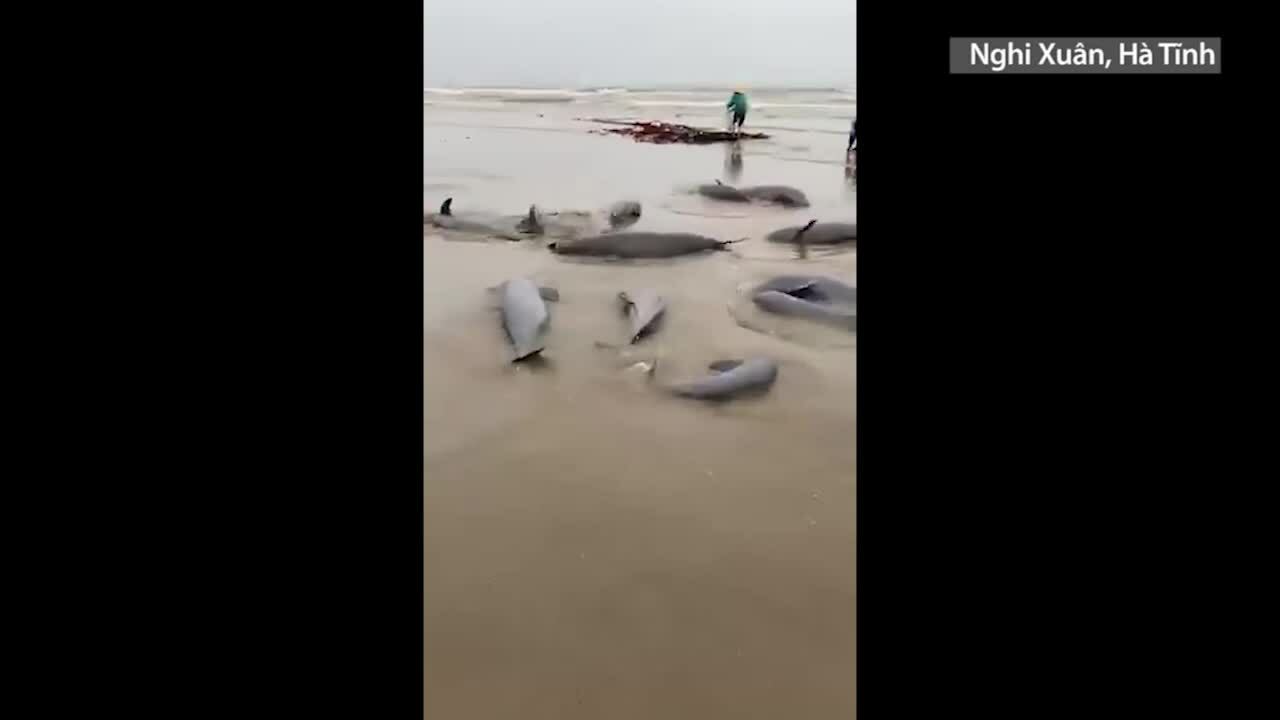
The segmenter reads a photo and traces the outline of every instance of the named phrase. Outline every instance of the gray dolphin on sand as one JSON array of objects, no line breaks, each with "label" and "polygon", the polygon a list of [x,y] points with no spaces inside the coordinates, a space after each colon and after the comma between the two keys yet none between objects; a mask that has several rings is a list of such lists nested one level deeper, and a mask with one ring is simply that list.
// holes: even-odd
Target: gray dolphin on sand
[{"label": "gray dolphin on sand", "polygon": [[655,324],[665,311],[666,307],[665,300],[655,290],[647,289],[619,292],[619,298],[631,321],[631,336],[629,342],[634,343],[653,329]]},{"label": "gray dolphin on sand", "polygon": [[547,247],[557,254],[603,257],[642,258],[666,258],[712,250],[726,250],[727,246],[741,240],[723,241],[691,233],[621,232],[582,238],[565,242],[551,242]]},{"label": "gray dolphin on sand", "polygon": [[542,235],[543,229],[535,207],[531,205],[526,215],[489,217],[480,215],[458,217],[452,213],[452,198],[447,198],[440,207],[439,212],[424,214],[424,224],[455,231],[517,240],[529,235]]},{"label": "gray dolphin on sand", "polygon": [[770,242],[779,243],[829,245],[850,242],[856,242],[857,234],[857,228],[856,223],[833,222],[820,222],[812,219],[806,226],[789,226],[769,233],[765,238]]},{"label": "gray dolphin on sand", "polygon": [[738,188],[724,184],[717,179],[714,184],[699,185],[696,189],[696,193],[713,199],[734,202],[748,202],[754,200],[782,205],[788,207],[809,207],[809,202],[803,192],[793,187],[781,185],[766,185]]},{"label": "gray dolphin on sand", "polygon": [[696,193],[712,199],[735,202],[749,202],[751,198],[740,190],[729,185],[725,185],[718,180],[713,184],[707,184],[699,185],[696,189]]},{"label": "gray dolphin on sand", "polygon": [[[709,400],[725,400],[747,394],[764,392],[772,386],[778,376],[778,366],[774,361],[760,357],[743,360],[722,360],[709,364],[712,375],[693,381],[667,386],[666,390],[678,396]],[[656,360],[649,372],[651,378],[656,367]]]},{"label": "gray dolphin on sand", "polygon": [[501,293],[501,307],[503,324],[515,352],[513,363],[540,354],[545,348],[545,337],[550,325],[550,315],[544,300],[559,300],[559,293],[552,288],[540,288],[527,278],[517,278],[506,282],[492,289]]},{"label": "gray dolphin on sand", "polygon": [[756,305],[769,312],[805,318],[856,332],[856,288],[834,279],[816,276],[778,276],[752,290],[752,300]]},{"label": "gray dolphin on sand", "polygon": [[801,298],[824,302],[855,304],[857,287],[831,278],[813,275],[783,275],[774,277],[753,289],[753,294],[769,291],[778,291]]},{"label": "gray dolphin on sand", "polygon": [[776,204],[788,207],[809,207],[809,202],[803,192],[793,187],[781,185],[766,185],[741,188],[742,193],[752,199]]}]

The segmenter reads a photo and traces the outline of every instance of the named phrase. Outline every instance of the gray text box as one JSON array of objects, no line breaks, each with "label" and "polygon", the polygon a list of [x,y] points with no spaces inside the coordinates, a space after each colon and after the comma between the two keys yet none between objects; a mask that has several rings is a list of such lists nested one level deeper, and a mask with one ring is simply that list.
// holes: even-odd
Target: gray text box
[{"label": "gray text box", "polygon": [[1221,38],[1072,38],[950,38],[950,73],[955,74],[1221,74]]}]

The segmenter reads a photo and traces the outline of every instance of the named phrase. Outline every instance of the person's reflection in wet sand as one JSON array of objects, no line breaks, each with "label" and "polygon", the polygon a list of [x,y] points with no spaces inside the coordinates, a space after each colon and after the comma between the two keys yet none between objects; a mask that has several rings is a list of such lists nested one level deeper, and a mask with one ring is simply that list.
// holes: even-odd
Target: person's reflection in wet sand
[{"label": "person's reflection in wet sand", "polygon": [[743,169],[743,165],[742,150],[740,142],[735,141],[726,145],[725,162],[725,173],[726,179],[732,182],[736,182],[741,176]]},{"label": "person's reflection in wet sand", "polygon": [[844,176],[847,184],[851,186],[856,186],[856,151],[848,154],[844,170]]}]

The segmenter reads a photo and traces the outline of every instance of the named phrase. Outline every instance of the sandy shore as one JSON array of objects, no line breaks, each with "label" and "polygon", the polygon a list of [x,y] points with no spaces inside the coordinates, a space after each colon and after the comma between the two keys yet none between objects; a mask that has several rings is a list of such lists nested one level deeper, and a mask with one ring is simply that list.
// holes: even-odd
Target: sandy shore
[{"label": "sandy shore", "polygon": [[[707,718],[852,717],[854,704],[855,337],[837,331],[780,322],[753,309],[739,291],[776,273],[816,272],[855,282],[856,252],[815,254],[804,260],[761,239],[770,230],[815,219],[855,220],[856,191],[845,177],[841,136],[785,131],[771,142],[744,145],[739,169],[726,147],[653,146],[589,133],[569,116],[582,110],[531,106],[505,113],[429,108],[425,110],[424,208],[453,195],[455,208],[518,214],[532,202],[549,209],[594,209],[624,198],[642,201],[645,215],[635,229],[689,230],[728,239],[748,237],[732,251],[656,263],[572,262],[533,242],[464,242],[424,233],[426,660],[425,699],[428,718]],[[629,364],[661,356],[659,380],[698,376],[713,359],[767,354],[782,366],[778,382],[766,397],[714,407],[658,394]],[[521,274],[559,289],[545,365],[513,366],[485,288]],[[806,191],[814,207],[798,210],[718,205],[684,193],[684,187],[718,178],[741,184],[792,184]],[[627,326],[616,306],[619,290],[653,286],[669,299],[668,319],[656,336],[622,353],[598,348],[594,341],[620,342]]]}]

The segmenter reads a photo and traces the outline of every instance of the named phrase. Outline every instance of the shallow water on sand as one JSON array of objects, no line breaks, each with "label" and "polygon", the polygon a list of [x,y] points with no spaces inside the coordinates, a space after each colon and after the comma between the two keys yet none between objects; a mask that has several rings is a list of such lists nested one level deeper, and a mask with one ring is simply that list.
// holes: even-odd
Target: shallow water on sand
[{"label": "shallow water on sand", "polygon": [[[428,717],[547,718],[760,717],[852,717],[854,699],[854,505],[856,336],[797,320],[783,324],[743,303],[742,288],[776,274],[821,273],[855,284],[856,252],[812,252],[802,261],[787,247],[763,243],[766,232],[809,219],[854,220],[856,192],[843,175],[842,143],[835,143],[834,162],[790,161],[772,145],[744,146],[739,175],[727,147],[648,146],[561,123],[548,130],[485,126],[495,113],[428,112],[425,116],[424,204],[432,210],[446,191],[457,209],[516,214],[533,202],[548,208],[593,210],[620,199],[640,200],[645,211],[635,230],[685,230],[727,239],[750,238],[728,251],[662,261],[584,261],[553,255],[539,242],[459,242],[424,232],[425,528],[426,709]],[[521,274],[558,290],[544,362],[514,365],[489,288]],[[781,366],[777,384],[763,397],[716,405],[660,393],[661,384],[700,376],[711,361],[752,355],[770,356]],[[718,204],[682,193],[682,188],[717,178],[740,184],[795,184],[807,193],[814,207],[799,210]],[[639,287],[653,287],[668,300],[665,320],[654,335],[619,352],[596,345],[625,342],[628,325],[616,294]],[[547,122],[533,106],[512,125]],[[632,366],[661,357],[654,379]]]}]

